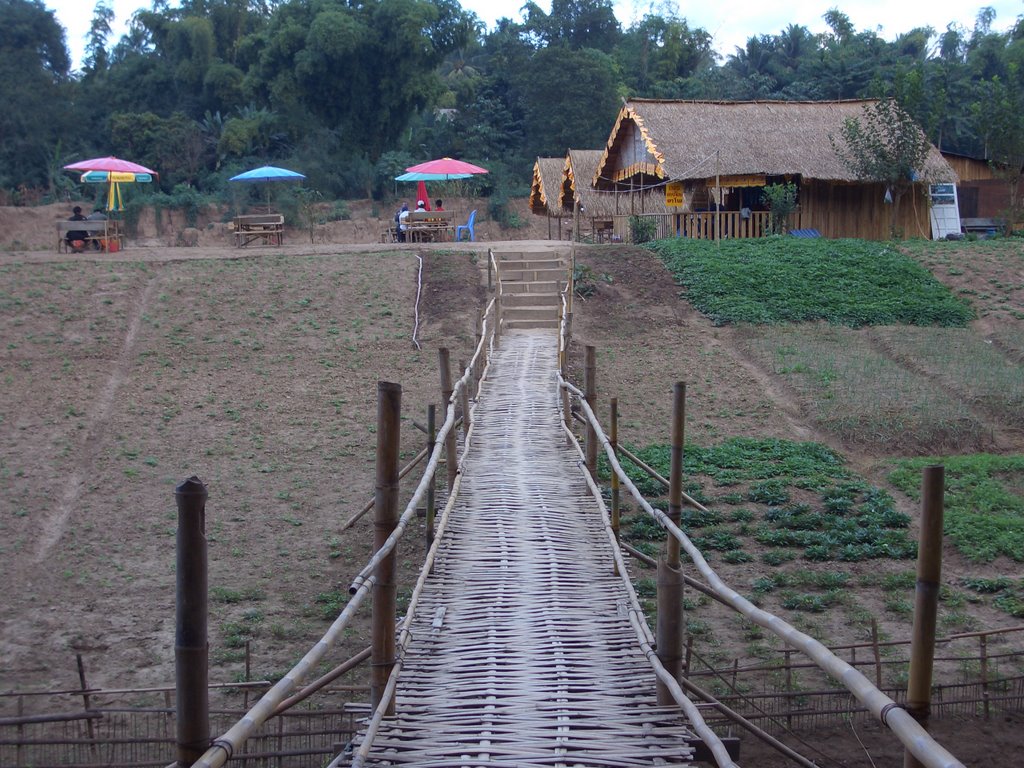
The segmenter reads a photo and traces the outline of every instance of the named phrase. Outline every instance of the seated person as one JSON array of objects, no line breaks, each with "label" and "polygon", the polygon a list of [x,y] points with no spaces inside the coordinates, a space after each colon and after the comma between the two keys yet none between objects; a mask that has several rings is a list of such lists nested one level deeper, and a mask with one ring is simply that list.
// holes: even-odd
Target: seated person
[{"label": "seated person", "polygon": [[397,236],[399,242],[406,242],[407,219],[409,214],[409,209],[407,204],[403,204],[400,210],[396,215],[395,218],[397,225]]},{"label": "seated person", "polygon": [[[81,250],[88,236],[88,232],[83,230],[69,230],[65,237],[68,247],[74,249],[73,243],[77,242],[81,243],[76,250]],[[80,206],[74,206],[72,216],[67,220],[72,221],[86,221],[86,217],[82,214],[82,210]]]},{"label": "seated person", "polygon": [[[92,221],[104,221],[108,219],[107,215],[105,214],[102,206],[97,206],[92,213],[87,216],[85,220]],[[92,245],[95,250],[100,250],[104,249],[104,244],[97,240],[93,240]],[[98,232],[94,234],[99,235],[103,233]]]},{"label": "seated person", "polygon": [[443,205],[442,206],[443,201],[441,199],[439,199],[435,201],[435,203],[434,210],[444,212]]},{"label": "seated person", "polygon": [[417,202],[416,212],[426,212],[425,203],[422,199]]}]

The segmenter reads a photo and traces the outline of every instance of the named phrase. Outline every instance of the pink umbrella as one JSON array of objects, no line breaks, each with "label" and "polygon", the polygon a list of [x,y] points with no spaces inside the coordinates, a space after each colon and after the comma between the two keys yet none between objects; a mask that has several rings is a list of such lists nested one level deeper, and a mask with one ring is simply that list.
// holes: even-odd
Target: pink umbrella
[{"label": "pink umbrella", "polygon": [[64,166],[64,170],[81,171],[97,171],[139,173],[145,173],[157,176],[157,172],[135,163],[111,156],[100,158],[93,158]]},{"label": "pink umbrella", "polygon": [[457,174],[486,174],[488,170],[463,161],[446,157],[407,167],[406,172],[427,173],[449,176]]}]

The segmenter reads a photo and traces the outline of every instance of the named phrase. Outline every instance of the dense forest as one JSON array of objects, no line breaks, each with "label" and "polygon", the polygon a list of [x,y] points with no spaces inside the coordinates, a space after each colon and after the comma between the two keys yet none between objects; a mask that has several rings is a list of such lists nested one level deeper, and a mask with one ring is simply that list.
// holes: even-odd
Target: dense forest
[{"label": "dense forest", "polygon": [[64,28],[40,0],[0,0],[0,193],[9,204],[56,198],[75,185],[61,166],[87,157],[112,153],[160,170],[159,191],[219,193],[229,176],[245,168],[270,163],[303,170],[312,188],[329,198],[381,196],[391,189],[390,180],[408,165],[441,155],[460,157],[492,169],[473,192],[498,197],[526,193],[534,158],[603,146],[623,98],[826,100],[894,96],[941,149],[983,158],[1016,160],[1024,143],[1024,16],[1007,32],[993,31],[994,11],[982,9],[972,30],[915,28],[888,42],[871,31],[858,31],[839,8],[826,13],[827,33],[813,34],[799,24],[751,38],[724,59],[713,51],[711,35],[676,14],[652,12],[626,29],[615,19],[610,0],[553,0],[550,14],[527,2],[519,22],[504,18],[491,30],[455,0],[184,0],[176,8],[161,0],[133,15],[127,35],[112,39],[113,12],[104,0],[95,5],[82,68],[72,69]]}]

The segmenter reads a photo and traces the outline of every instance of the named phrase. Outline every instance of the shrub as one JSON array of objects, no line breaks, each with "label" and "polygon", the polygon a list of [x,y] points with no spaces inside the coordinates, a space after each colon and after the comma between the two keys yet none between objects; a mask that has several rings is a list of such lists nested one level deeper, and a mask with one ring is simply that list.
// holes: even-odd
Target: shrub
[{"label": "shrub", "polygon": [[646,216],[631,216],[629,219],[629,226],[631,239],[634,244],[641,244],[649,242],[655,239],[657,232],[657,223],[654,217]]}]

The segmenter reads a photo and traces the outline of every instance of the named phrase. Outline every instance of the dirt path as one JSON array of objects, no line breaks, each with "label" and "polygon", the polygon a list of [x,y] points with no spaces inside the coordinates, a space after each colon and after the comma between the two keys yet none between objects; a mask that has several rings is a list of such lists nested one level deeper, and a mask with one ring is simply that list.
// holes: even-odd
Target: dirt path
[{"label": "dirt path", "polygon": [[84,434],[76,454],[73,468],[66,477],[58,505],[55,510],[42,521],[40,532],[32,562],[37,564],[44,560],[64,532],[66,522],[81,499],[86,478],[91,474],[93,458],[99,451],[113,408],[129,374],[136,355],[135,343],[143,317],[151,303],[160,280],[160,273],[156,272],[145,285],[140,295],[133,300],[132,314],[129,320],[127,331],[121,343],[120,353],[110,372],[109,377],[89,409]]}]

